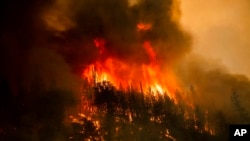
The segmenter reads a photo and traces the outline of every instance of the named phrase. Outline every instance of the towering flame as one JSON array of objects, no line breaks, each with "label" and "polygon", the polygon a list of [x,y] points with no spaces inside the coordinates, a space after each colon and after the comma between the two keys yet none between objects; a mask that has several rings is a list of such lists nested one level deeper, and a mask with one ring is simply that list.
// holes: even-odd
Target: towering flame
[{"label": "towering flame", "polygon": [[144,41],[141,46],[142,51],[146,52],[147,55],[150,61],[147,63],[138,64],[127,61],[121,60],[111,55],[109,55],[108,50],[105,53],[106,47],[106,42],[104,38],[93,38],[93,43],[99,52],[100,59],[95,60],[94,62],[90,64],[84,69],[82,74],[83,78],[87,80],[90,84],[94,84],[98,82],[107,81],[111,82],[117,88],[121,86],[127,88],[132,86],[136,89],[147,93],[148,92],[154,94],[167,94],[170,98],[175,99],[174,92],[177,87],[178,87],[176,79],[173,72],[169,71],[162,71],[161,67],[157,58],[157,54],[154,49],[150,41]]}]

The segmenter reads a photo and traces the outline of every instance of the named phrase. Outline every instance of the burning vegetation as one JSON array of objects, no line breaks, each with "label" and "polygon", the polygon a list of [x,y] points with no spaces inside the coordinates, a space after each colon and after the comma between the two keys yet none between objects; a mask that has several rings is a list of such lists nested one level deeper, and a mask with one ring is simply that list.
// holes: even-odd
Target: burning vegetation
[{"label": "burning vegetation", "polygon": [[[86,68],[84,69],[82,77],[87,80],[89,84],[95,84],[98,82],[107,81],[111,82],[114,86],[122,88],[123,87],[130,87],[133,85],[137,90],[142,92],[149,90],[153,92],[162,94],[167,93],[170,97],[174,99],[174,95],[172,93],[178,88],[177,83],[174,77],[174,74],[170,73],[170,71],[164,71],[168,74],[163,75],[161,71],[160,66],[156,57],[157,57],[149,41],[145,41],[142,45],[142,51],[144,50],[148,55],[149,61],[148,63],[136,64],[131,63],[124,60],[120,60],[111,56],[109,56],[106,58],[99,59],[92,64],[91,64]],[[94,39],[94,43],[96,47],[100,50],[98,55],[102,56],[105,55],[105,39]]]},{"label": "burning vegetation", "polygon": [[1,57],[0,61],[2,68],[0,72],[0,111],[1,115],[0,124],[0,140],[23,140],[27,141],[44,140],[78,141],[83,140],[99,141],[126,140],[157,140],[184,141],[203,140],[227,140],[227,126],[231,123],[249,123],[249,111],[245,108],[250,103],[240,100],[245,98],[250,89],[250,83],[248,78],[242,75],[233,75],[226,71],[223,67],[217,66],[200,58],[190,57],[190,52],[192,44],[192,39],[190,34],[183,30],[178,18],[181,14],[178,8],[179,0],[77,0],[69,1],[65,0],[45,1],[38,0],[10,1],[4,0],[1,4],[1,14],[3,21],[1,25]]},{"label": "burning vegetation", "polygon": [[[197,107],[190,107],[183,101],[176,102],[168,96],[166,92],[162,93],[158,91],[152,91],[140,92],[132,87],[125,89],[117,89],[108,81],[96,82],[93,87],[84,87],[82,98],[81,113],[79,117],[75,117],[79,126],[82,126],[72,138],[79,140],[79,138],[83,139],[98,140],[157,140],[199,140],[204,139],[211,140],[219,138],[214,132],[215,132],[210,121],[211,120],[207,112],[203,111]],[[85,124],[89,124],[81,121],[87,119],[92,122],[92,128],[94,128],[93,132],[87,134],[84,130],[88,129]]]}]

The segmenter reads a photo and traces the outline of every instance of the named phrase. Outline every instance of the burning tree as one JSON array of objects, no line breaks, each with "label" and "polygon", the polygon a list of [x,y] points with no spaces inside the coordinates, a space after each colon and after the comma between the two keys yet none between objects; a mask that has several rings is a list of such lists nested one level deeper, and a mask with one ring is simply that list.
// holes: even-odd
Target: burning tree
[{"label": "burning tree", "polygon": [[[88,105],[94,108],[87,108],[85,112],[87,114],[87,109],[94,109],[91,115],[84,115],[87,117],[90,116],[89,118],[93,124],[98,123],[96,130],[89,129],[96,133],[95,135],[86,138],[93,140],[167,140],[199,140],[204,139],[209,140],[217,138],[205,128],[206,121],[205,118],[205,114],[201,113],[202,111],[197,108],[190,113],[186,113],[185,106],[177,103],[166,94],[156,93],[156,94],[151,91],[143,93],[133,89],[122,90],[115,87],[108,81],[97,82],[93,89],[94,89],[93,98],[88,99],[92,104]],[[194,114],[195,118],[190,118],[186,117],[186,114]]]},{"label": "burning tree", "polygon": [[[208,124],[204,114],[194,108],[187,105],[181,95],[177,90],[179,86],[178,80],[171,65],[165,64],[164,60],[161,56],[160,44],[156,43],[154,39],[150,38],[150,34],[154,33],[156,27],[151,23],[138,22],[136,33],[139,37],[135,37],[136,47],[140,47],[139,51],[143,52],[143,59],[139,62],[134,62],[128,59],[124,59],[112,53],[112,40],[102,36],[93,37],[92,42],[93,46],[97,51],[97,58],[83,69],[82,78],[93,87],[85,86],[83,97],[88,103],[84,111],[86,115],[89,115],[100,124],[100,133],[105,140],[122,140],[125,138],[131,140],[183,140],[187,138],[199,140],[204,137],[208,138],[212,137]],[[160,38],[159,40],[164,40]]]}]

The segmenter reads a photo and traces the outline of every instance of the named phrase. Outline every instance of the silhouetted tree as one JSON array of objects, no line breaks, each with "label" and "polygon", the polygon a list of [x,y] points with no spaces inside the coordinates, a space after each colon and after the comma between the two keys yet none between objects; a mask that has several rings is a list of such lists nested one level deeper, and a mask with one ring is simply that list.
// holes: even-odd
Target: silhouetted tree
[{"label": "silhouetted tree", "polygon": [[[92,106],[96,106],[98,111],[95,111],[95,120],[99,120],[101,125],[100,129],[100,133],[104,138],[104,140],[129,140],[133,141],[140,140],[150,141],[153,140],[157,141],[174,140],[185,140],[189,141],[198,140],[212,140],[216,138],[204,130],[205,122],[205,112],[197,106],[194,110],[189,110],[189,115],[195,115],[195,117],[185,117],[186,112],[184,108],[184,102],[176,103],[166,94],[154,93],[151,90],[145,93],[139,92],[134,89],[130,88],[127,90],[117,90],[111,83],[104,81],[105,82],[96,83],[94,87],[94,101]],[[92,130],[91,128],[88,130]]]},{"label": "silhouetted tree", "polygon": [[250,121],[250,118],[248,114],[244,108],[242,106],[239,99],[239,94],[237,94],[236,90],[233,90],[233,92],[231,96],[231,100],[233,104],[233,105],[239,114],[241,119],[242,123],[246,123],[244,124],[248,123],[249,125]]}]

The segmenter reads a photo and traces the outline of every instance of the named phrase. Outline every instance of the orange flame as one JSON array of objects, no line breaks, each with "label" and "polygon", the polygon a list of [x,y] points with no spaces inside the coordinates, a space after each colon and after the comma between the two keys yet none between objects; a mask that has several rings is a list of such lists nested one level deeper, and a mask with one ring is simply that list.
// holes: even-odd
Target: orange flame
[{"label": "orange flame", "polygon": [[137,23],[137,27],[138,31],[146,31],[151,29],[152,27],[152,25],[150,24],[139,23],[138,25]]},{"label": "orange flame", "polygon": [[[94,84],[98,82],[107,81],[111,82],[117,88],[121,86],[124,87],[129,87],[134,86],[132,87],[143,92],[149,92],[155,94],[162,94],[166,93],[169,97],[175,99],[175,97],[173,94],[178,85],[177,86],[176,79],[174,73],[169,70],[162,73],[160,66],[157,62],[157,54],[154,50],[153,46],[152,46],[150,41],[145,41],[142,46],[148,55],[150,59],[150,64],[140,64],[142,65],[135,64],[131,64],[127,62],[120,60],[111,56],[107,58],[102,60],[98,60],[87,66],[83,71],[82,76],[90,83]],[[105,41],[104,39],[95,39],[94,42],[95,46],[100,50],[100,54],[103,53]]]},{"label": "orange flame", "polygon": [[143,46],[150,58],[151,63],[154,63],[152,64],[156,63],[156,54],[152,47],[150,42],[149,41],[145,41],[143,45]]},{"label": "orange flame", "polygon": [[93,42],[94,42],[96,48],[97,47],[99,50],[99,54],[102,54],[104,52],[105,46],[105,40],[101,38],[95,38]]}]

